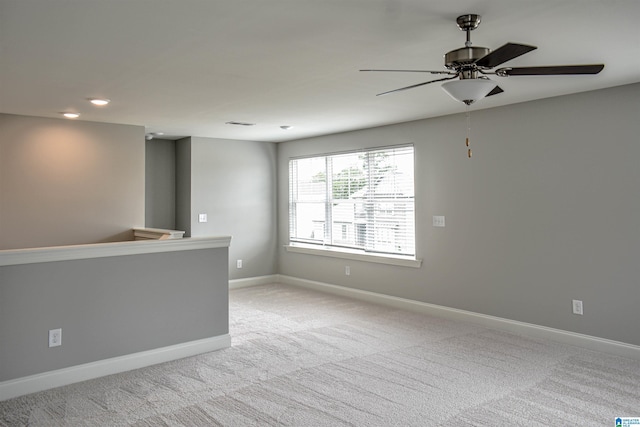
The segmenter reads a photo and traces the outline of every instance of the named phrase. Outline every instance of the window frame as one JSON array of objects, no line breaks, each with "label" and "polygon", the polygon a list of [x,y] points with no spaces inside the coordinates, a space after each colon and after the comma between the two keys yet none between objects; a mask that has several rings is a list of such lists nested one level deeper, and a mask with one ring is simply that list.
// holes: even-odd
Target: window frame
[{"label": "window frame", "polygon": [[[422,260],[417,258],[416,226],[415,169],[415,144],[403,144],[375,147],[368,147],[346,151],[325,153],[288,158],[288,210],[287,214],[288,228],[288,243],[284,246],[287,252],[299,253],[346,259],[418,268],[421,266]],[[402,149],[410,147],[413,160],[413,177],[412,175],[413,193],[411,199],[413,207],[411,213],[413,217],[410,223],[412,227],[413,255],[384,252],[370,251],[347,245],[331,244],[326,243],[327,235],[332,227],[338,226],[342,229],[340,221],[336,222],[331,217],[331,205],[333,200],[339,200],[333,198],[331,163],[330,159],[341,155],[358,154],[368,156],[373,153],[385,150]],[[299,237],[292,238],[292,223],[296,215],[292,211],[294,204],[292,200],[292,161],[304,159],[315,159],[313,158],[324,159],[326,177],[324,199],[321,203],[325,204],[324,236],[321,243],[316,241],[315,242]],[[350,199],[344,199],[348,204]],[[371,174],[364,178],[369,179]]]}]

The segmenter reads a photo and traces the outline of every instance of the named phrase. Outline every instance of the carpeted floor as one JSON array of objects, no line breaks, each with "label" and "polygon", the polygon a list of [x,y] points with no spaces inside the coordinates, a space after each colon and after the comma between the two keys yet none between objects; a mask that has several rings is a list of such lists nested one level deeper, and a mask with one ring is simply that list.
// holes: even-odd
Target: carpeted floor
[{"label": "carpeted floor", "polygon": [[413,313],[280,285],[267,285],[230,291],[230,331],[233,343],[231,348],[0,402],[0,426],[363,426],[613,426],[617,416],[640,416],[640,362],[464,323]]}]

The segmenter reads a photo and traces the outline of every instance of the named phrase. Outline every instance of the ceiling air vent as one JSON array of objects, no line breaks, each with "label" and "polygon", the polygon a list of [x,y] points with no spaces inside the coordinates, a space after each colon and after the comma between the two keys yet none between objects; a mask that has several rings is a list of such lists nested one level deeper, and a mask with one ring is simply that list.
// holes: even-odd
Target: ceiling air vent
[{"label": "ceiling air vent", "polygon": [[225,124],[241,126],[254,126],[255,124],[256,123],[252,123],[233,121],[229,121],[225,123]]}]

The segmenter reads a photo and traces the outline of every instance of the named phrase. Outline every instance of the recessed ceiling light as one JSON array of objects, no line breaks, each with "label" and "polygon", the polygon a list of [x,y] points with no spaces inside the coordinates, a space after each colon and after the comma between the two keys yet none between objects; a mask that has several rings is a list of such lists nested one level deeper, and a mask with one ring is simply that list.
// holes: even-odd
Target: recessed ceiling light
[{"label": "recessed ceiling light", "polygon": [[81,115],[77,113],[66,112],[62,112],[64,113],[61,113],[64,117],[72,119],[78,118]]},{"label": "recessed ceiling light", "polygon": [[284,130],[289,130],[293,128],[293,126],[285,125],[279,127]]},{"label": "recessed ceiling light", "polygon": [[145,134],[145,139],[147,140],[151,140],[157,137],[164,135],[164,133],[162,132],[150,132]]},{"label": "recessed ceiling light", "polygon": [[89,101],[93,104],[97,106],[103,106],[109,104],[110,100],[109,99],[97,98],[89,98]]}]

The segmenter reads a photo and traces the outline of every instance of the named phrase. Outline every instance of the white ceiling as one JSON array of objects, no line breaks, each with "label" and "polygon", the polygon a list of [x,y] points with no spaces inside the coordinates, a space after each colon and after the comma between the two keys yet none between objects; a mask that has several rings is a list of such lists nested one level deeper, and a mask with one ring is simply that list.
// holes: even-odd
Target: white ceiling
[{"label": "white ceiling", "polygon": [[[0,0],[0,112],[57,118],[62,110],[82,113],[79,120],[144,125],[148,132],[164,132],[168,138],[195,136],[277,142],[463,112],[465,106],[451,99],[437,83],[381,97],[374,94],[440,77],[413,73],[360,73],[361,68],[443,69],[443,53],[464,46],[465,36],[455,25],[456,16],[469,12],[482,15],[482,24],[471,34],[474,45],[496,48],[509,41],[537,45],[538,49],[505,64],[511,66],[606,63],[604,71],[594,76],[494,77],[506,92],[480,101],[472,107],[477,109],[626,84],[640,81],[640,0],[175,0]],[[97,108],[85,101],[90,97],[105,97],[113,100],[107,107]],[[227,121],[252,122],[252,127],[230,126]],[[280,130],[281,125],[294,126],[290,131]]]}]

